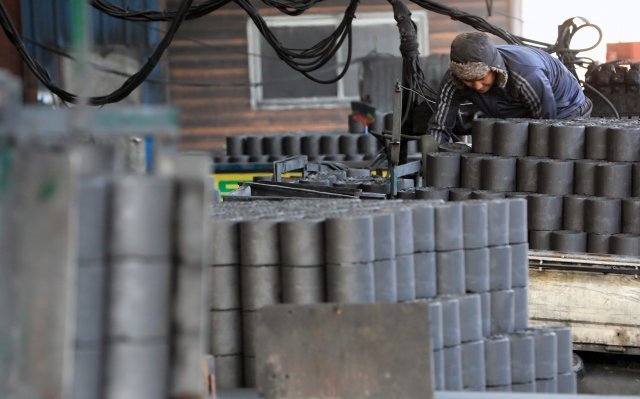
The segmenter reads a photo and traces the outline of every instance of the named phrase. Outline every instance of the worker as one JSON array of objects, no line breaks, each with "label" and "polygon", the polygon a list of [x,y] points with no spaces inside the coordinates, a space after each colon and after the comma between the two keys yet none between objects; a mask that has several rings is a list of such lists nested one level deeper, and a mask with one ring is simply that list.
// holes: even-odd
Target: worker
[{"label": "worker", "polygon": [[478,107],[487,117],[504,118],[567,119],[590,116],[593,104],[584,94],[576,77],[557,59],[541,50],[531,47],[515,45],[494,45],[486,34],[479,32],[459,34],[451,43],[450,66],[442,81],[436,107],[429,121],[428,131],[440,144],[450,142],[459,107],[465,99]]}]

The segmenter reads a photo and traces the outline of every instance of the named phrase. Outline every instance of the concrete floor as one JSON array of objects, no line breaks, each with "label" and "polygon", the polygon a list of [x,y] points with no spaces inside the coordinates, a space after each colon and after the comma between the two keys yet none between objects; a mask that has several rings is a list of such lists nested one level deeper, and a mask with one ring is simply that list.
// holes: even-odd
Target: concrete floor
[{"label": "concrete floor", "polygon": [[640,395],[640,356],[636,356],[613,354],[602,354],[594,352],[580,352],[578,353],[584,364],[584,369],[581,376],[578,380],[578,393],[585,394],[618,395]]},{"label": "concrete floor", "polygon": [[[615,354],[605,354],[594,352],[577,352],[583,363],[583,367],[578,380],[578,393],[590,395],[631,395],[640,397],[640,356],[635,356]],[[504,398],[515,399],[514,394],[480,393],[437,392],[434,399],[481,399]],[[223,390],[218,394],[218,399],[259,399],[257,392],[251,389],[240,389],[238,390]],[[567,399],[573,397],[568,395],[545,395],[546,398]],[[535,399],[536,395],[524,395],[517,395],[517,398],[528,399]]]}]

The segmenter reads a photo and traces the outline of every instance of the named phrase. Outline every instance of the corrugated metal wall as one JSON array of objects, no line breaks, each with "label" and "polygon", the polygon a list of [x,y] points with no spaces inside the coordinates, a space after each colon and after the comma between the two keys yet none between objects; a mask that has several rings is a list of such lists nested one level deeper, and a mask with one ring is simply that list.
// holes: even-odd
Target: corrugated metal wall
[{"label": "corrugated metal wall", "polygon": [[[171,103],[179,107],[183,134],[191,139],[185,146],[189,148],[212,149],[222,147],[225,136],[232,135],[301,131],[346,131],[349,108],[285,110],[251,110],[249,77],[246,28],[247,16],[239,7],[232,3],[203,18],[185,22],[169,50],[169,65],[171,79],[183,83],[171,86]],[[448,53],[451,40],[460,32],[473,30],[469,26],[456,22],[445,16],[429,12],[430,45],[431,53]],[[487,19],[492,23],[503,28],[509,28],[510,0],[494,0],[493,5],[493,16]],[[442,1],[448,6],[481,16],[487,16],[486,2],[482,0]],[[328,0],[313,7],[308,13],[342,13],[347,5],[344,1]],[[390,6],[386,0],[369,0],[360,4],[358,11],[390,12]],[[262,8],[261,15],[281,15],[275,10]],[[208,86],[189,86],[184,84],[189,82],[196,84],[203,81],[213,83]],[[169,6],[177,7],[179,0],[169,0]]]},{"label": "corrugated metal wall", "polygon": [[[21,7],[23,36],[30,52],[44,65],[55,80],[61,80],[60,65],[60,55],[51,50],[58,49],[67,52],[71,46],[71,0],[21,0]],[[134,49],[139,50],[141,54],[149,53],[159,40],[158,23],[129,22],[111,17],[99,11],[92,8],[93,45],[97,48],[103,47],[124,46]],[[131,9],[159,9],[158,0],[110,0],[112,4]],[[143,96],[144,102],[155,102],[164,101],[164,86],[144,83],[143,88]],[[160,68],[151,77],[161,78]],[[146,56],[141,56],[141,61],[145,62]]]}]

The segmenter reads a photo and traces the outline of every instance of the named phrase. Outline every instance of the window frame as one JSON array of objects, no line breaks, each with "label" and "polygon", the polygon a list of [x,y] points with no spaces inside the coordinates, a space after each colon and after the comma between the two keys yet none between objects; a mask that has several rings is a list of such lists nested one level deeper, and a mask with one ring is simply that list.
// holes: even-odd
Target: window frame
[{"label": "window frame", "polygon": [[[314,108],[335,108],[347,106],[351,101],[358,100],[359,96],[346,96],[342,79],[337,82],[337,95],[324,97],[297,97],[273,99],[264,99],[262,86],[254,83],[262,82],[261,45],[262,36],[251,20],[247,20],[247,37],[251,109],[256,110],[276,110]],[[343,18],[343,14],[316,14],[292,17],[288,16],[265,16],[264,20],[269,27],[278,27],[337,26]],[[395,27],[396,23],[392,12],[363,12],[358,13],[352,25],[355,30],[359,26],[382,25],[391,25]],[[428,15],[426,10],[412,10],[412,19],[418,27],[418,38],[420,54],[428,54],[429,48],[429,36]],[[344,62],[342,51],[338,50],[335,56],[339,70]],[[349,69],[356,67],[352,56],[352,64]],[[346,39],[341,49],[346,49]],[[393,55],[400,56],[399,49]],[[299,74],[300,73],[291,69],[291,73]],[[288,67],[282,60],[283,66]]]}]

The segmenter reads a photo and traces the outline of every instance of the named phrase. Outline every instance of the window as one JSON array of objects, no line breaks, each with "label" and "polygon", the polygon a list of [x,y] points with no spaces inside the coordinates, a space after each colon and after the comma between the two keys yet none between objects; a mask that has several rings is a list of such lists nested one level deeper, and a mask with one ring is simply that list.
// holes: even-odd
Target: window
[{"label": "window", "polygon": [[[276,109],[343,106],[359,98],[358,88],[359,64],[358,60],[373,52],[399,56],[399,33],[392,13],[358,13],[353,21],[352,38],[352,60],[347,74],[339,81],[333,84],[318,84],[308,79],[279,59],[272,48],[262,37],[250,19],[248,25],[249,72],[252,85],[251,96],[253,109]],[[283,45],[290,48],[308,48],[334,31],[342,19],[342,15],[331,15],[285,16],[265,17],[266,23]],[[319,70],[312,72],[312,76],[324,79],[334,77],[341,71],[347,56],[347,39],[332,59]],[[427,15],[425,11],[412,11],[412,20],[416,23],[421,54],[428,53],[428,40]]]}]

